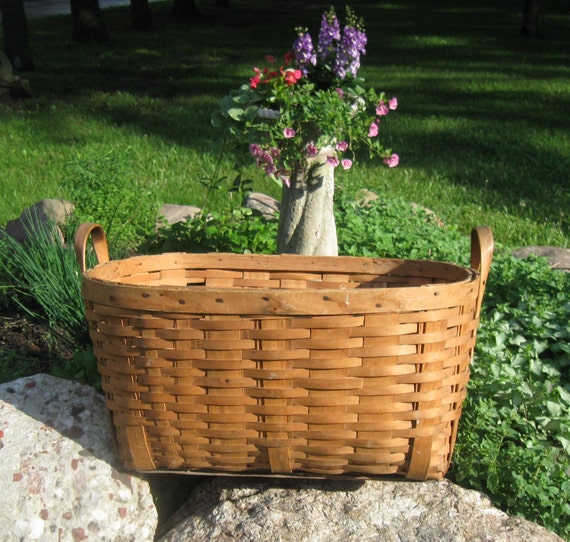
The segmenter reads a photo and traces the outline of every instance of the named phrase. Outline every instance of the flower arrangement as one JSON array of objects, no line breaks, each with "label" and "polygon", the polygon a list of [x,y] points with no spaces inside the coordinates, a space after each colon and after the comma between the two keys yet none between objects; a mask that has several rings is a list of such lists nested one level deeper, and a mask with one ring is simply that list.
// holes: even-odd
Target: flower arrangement
[{"label": "flower arrangement", "polygon": [[214,123],[218,125],[229,125],[230,133],[240,142],[248,145],[250,153],[267,175],[290,186],[292,173],[296,168],[303,167],[304,159],[316,156],[323,148],[327,153],[326,161],[333,166],[348,169],[352,166],[356,151],[363,147],[368,149],[371,156],[380,156],[388,167],[398,166],[399,156],[384,148],[379,139],[381,120],[398,106],[397,99],[363,86],[363,79],[358,77],[360,58],[366,51],[367,38],[362,20],[347,6],[344,27],[340,22],[332,6],[322,16],[320,30],[316,44],[306,28],[296,28],[297,36],[290,52],[285,53],[282,64],[272,55],[266,56],[267,65],[261,68],[255,67],[251,80],[223,99]]}]

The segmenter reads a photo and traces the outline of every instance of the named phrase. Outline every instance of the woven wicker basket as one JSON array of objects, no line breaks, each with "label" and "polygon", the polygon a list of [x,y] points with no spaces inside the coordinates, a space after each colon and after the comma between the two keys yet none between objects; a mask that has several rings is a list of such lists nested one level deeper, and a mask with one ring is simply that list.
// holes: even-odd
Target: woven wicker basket
[{"label": "woven wicker basket", "polygon": [[[316,257],[292,255],[166,254],[109,261],[104,232],[99,225],[83,224],[76,235],[76,252],[83,273],[83,291],[87,318],[121,460],[127,469],[154,471],[278,475],[401,475],[413,480],[441,479],[449,467],[466,389],[482,299],[493,252],[492,234],[486,226],[472,230],[471,269],[441,262],[345,257]],[[85,250],[90,237],[100,264],[86,271]]]}]

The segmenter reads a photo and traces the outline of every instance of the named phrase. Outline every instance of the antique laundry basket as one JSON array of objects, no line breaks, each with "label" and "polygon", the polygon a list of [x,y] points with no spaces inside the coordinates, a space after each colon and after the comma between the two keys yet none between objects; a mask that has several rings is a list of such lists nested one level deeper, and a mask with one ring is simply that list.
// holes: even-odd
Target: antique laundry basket
[{"label": "antique laundry basket", "polygon": [[[400,475],[414,480],[441,479],[449,468],[468,379],[482,299],[493,253],[491,230],[483,226],[472,231],[471,269],[442,262],[371,258],[282,255],[193,254],[175,253],[109,261],[105,235],[100,225],[83,224],[76,234],[76,253],[83,272],[83,294],[88,323],[121,460],[127,469],[146,471],[279,475]],[[88,239],[92,240],[100,264],[86,271],[85,256]]]}]

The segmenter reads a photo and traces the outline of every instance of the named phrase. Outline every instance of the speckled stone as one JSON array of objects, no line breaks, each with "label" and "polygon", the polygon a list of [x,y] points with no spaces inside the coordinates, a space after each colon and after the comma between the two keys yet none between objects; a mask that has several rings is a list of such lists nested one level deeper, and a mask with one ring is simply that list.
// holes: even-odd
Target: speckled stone
[{"label": "speckled stone", "polygon": [[139,477],[120,471],[114,450],[108,416],[103,397],[91,387],[41,374],[0,385],[0,485],[2,492],[0,503],[0,541],[67,541],[144,542],[153,540],[157,524],[157,515],[148,483]]},{"label": "speckled stone", "polygon": [[564,542],[561,538],[540,526],[518,517],[512,517],[493,507],[488,498],[478,492],[464,489],[448,481],[413,482],[369,480],[365,481],[337,480],[294,480],[231,478],[221,477],[199,485],[186,504],[170,521],[158,542],[337,542]]}]

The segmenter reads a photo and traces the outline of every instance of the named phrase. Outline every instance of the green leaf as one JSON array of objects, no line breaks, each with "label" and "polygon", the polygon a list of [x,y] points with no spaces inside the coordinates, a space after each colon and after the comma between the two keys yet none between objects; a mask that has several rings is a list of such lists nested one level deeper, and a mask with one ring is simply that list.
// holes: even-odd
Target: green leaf
[{"label": "green leaf", "polygon": [[227,115],[231,118],[236,121],[241,121],[245,119],[244,109],[242,108],[232,107],[226,111]]},{"label": "green leaf", "polygon": [[562,411],[561,405],[557,403],[551,401],[547,401],[546,404],[547,409],[549,413],[550,413],[552,417],[558,417],[561,415]]}]

